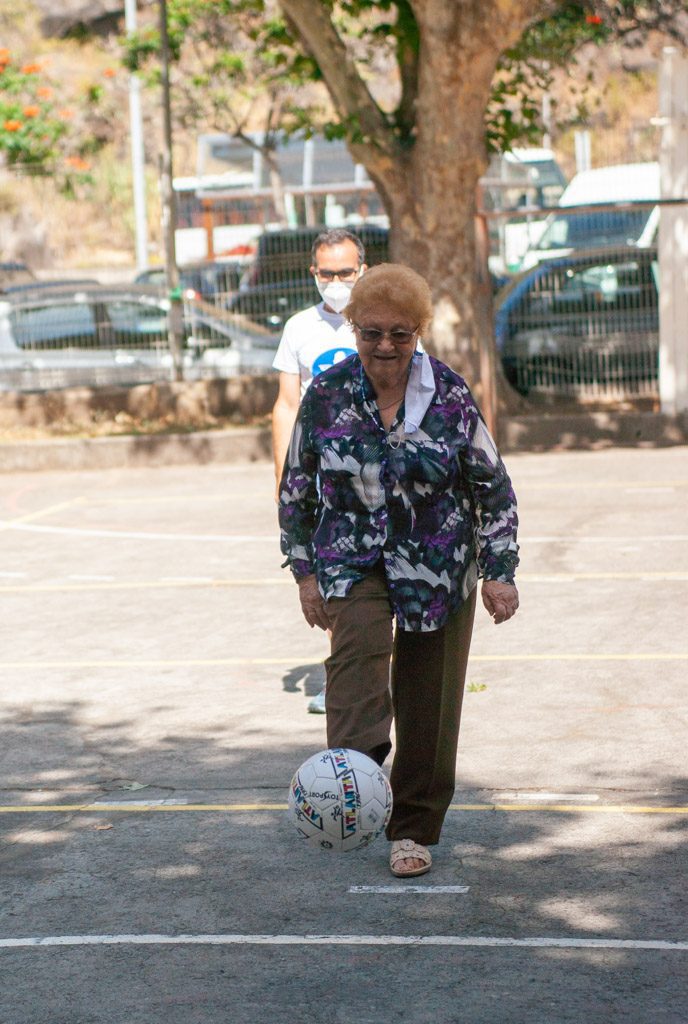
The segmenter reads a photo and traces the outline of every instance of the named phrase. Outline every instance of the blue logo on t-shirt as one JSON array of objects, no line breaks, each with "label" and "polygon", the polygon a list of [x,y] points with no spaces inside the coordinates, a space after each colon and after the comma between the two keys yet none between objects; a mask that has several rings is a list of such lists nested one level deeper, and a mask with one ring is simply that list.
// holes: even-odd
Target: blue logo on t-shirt
[{"label": "blue logo on t-shirt", "polygon": [[339,347],[330,349],[318,356],[312,366],[312,372],[314,377],[355,353],[356,349],[348,347],[339,346]]}]

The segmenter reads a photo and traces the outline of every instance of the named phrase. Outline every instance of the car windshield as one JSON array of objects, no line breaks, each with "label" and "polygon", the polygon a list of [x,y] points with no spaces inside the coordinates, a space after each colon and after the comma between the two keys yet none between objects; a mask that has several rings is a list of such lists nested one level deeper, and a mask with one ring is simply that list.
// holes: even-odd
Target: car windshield
[{"label": "car windshield", "polygon": [[600,246],[633,244],[639,239],[651,213],[650,207],[645,209],[619,211],[611,210],[586,212],[581,214],[557,214],[546,229],[536,246],[540,250],[553,250],[565,248],[577,249]]}]

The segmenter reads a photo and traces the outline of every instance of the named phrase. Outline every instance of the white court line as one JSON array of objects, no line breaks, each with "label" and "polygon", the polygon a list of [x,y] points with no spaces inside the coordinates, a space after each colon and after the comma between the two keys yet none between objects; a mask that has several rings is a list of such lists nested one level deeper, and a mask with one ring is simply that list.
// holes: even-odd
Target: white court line
[{"label": "white court line", "polygon": [[79,528],[56,526],[38,526],[20,522],[0,521],[0,529],[39,533],[92,537],[104,537],[108,538],[174,541],[227,542],[238,543],[279,541],[279,535],[275,533],[261,535],[249,534],[245,535],[239,534],[224,535],[206,534],[166,533]]},{"label": "white court line", "polygon": [[628,535],[600,536],[595,535],[587,536],[579,536],[572,534],[565,535],[519,536],[519,541],[522,545],[533,543],[590,543],[615,544],[621,542],[625,543],[632,542],[636,544],[655,542],[659,543],[666,542],[670,543],[688,541],[688,534],[677,534],[643,535],[638,534]]},{"label": "white court line", "polygon": [[184,798],[164,798],[160,799],[124,800],[115,801],[103,799],[94,801],[88,805],[84,805],[85,810],[92,808],[105,808],[110,810],[114,807],[117,809],[124,809],[138,807],[169,806],[182,806],[188,804],[188,800]]},{"label": "white court line", "polygon": [[29,575],[25,572],[20,572],[0,571],[0,578],[15,579],[25,578]]},{"label": "white court line", "polygon": [[71,935],[0,939],[0,949],[39,947],[65,947],[123,945],[167,946],[172,945],[206,945],[229,946],[242,945],[297,946],[319,945],[326,946],[360,946],[499,947],[585,949],[654,950],[688,951],[688,941],[600,938],[550,937],[517,938],[509,937],[438,935],[402,935],[234,934],[185,934],[175,935],[153,934],[122,934],[118,935]]},{"label": "white court line", "polygon": [[[248,543],[262,543],[279,540],[278,533],[260,534],[233,534],[225,535],[205,534],[165,533],[78,528],[58,526],[41,526],[18,521],[0,521],[0,529],[41,533],[128,539],[213,542]],[[636,544],[643,543],[671,543],[688,541],[688,534],[589,536],[567,535],[520,536],[519,540],[522,545],[538,543],[591,543],[612,544],[632,542]]]},{"label": "white court line", "polygon": [[348,892],[356,894],[392,894],[396,895],[415,894],[466,894],[469,890],[469,886],[451,885],[406,885],[354,885],[349,887]]}]

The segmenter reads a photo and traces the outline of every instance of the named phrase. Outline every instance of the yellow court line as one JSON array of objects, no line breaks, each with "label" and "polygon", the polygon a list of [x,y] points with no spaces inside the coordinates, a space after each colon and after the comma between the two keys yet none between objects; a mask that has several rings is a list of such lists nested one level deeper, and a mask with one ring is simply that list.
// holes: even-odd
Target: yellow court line
[{"label": "yellow court line", "polygon": [[586,491],[595,490],[615,491],[627,488],[634,490],[656,490],[661,488],[678,487],[688,487],[688,480],[684,479],[656,481],[644,483],[637,483],[631,480],[591,481],[583,479],[579,481],[552,483],[547,481],[527,480],[517,480],[518,474],[514,472],[512,476],[520,489],[525,492],[530,489],[547,490],[551,491],[564,490]]},{"label": "yellow court line", "polygon": [[[174,580],[111,582],[97,582],[41,584],[16,584],[0,585],[0,593],[28,593],[119,591],[179,589],[192,588],[224,589],[238,587],[294,586],[291,576],[284,575],[280,577],[201,580]],[[640,572],[521,573],[518,577],[518,582],[536,582],[540,581],[571,582],[586,580],[660,581],[665,580],[688,581],[688,571],[650,571]]]},{"label": "yellow court line", "polygon": [[23,593],[98,591],[146,590],[200,588],[262,587],[267,586],[294,586],[291,576],[259,579],[253,578],[240,579],[194,580],[172,580],[129,582],[90,582],[67,584],[44,584],[6,585],[0,586],[0,593]]},{"label": "yellow court line", "polygon": [[[63,812],[78,813],[148,813],[215,812],[234,813],[270,811],[287,811],[288,803],[231,804],[129,804],[125,801],[111,803],[32,805],[0,805],[0,814],[59,813]],[[658,814],[675,815],[688,814],[688,805],[666,806],[638,805],[626,804],[620,805],[528,804],[451,804],[448,810],[464,812],[546,813],[569,814],[573,813],[600,814]]]},{"label": "yellow court line", "polygon": [[18,525],[34,521],[62,510],[73,507],[80,504],[83,500],[80,496],[68,501],[59,503],[36,511],[0,524],[0,530],[7,530]]},{"label": "yellow court line", "polygon": [[[320,663],[326,655],[321,652],[313,654],[271,658],[234,658],[165,660],[161,659],[119,660],[67,660],[49,661],[29,660],[0,662],[0,669],[94,668],[156,668],[179,667],[227,667],[261,665],[284,665]],[[629,661],[652,662],[683,661],[688,660],[688,652],[658,653],[562,653],[471,655],[470,662],[532,662],[565,661],[579,662],[586,661]]]}]

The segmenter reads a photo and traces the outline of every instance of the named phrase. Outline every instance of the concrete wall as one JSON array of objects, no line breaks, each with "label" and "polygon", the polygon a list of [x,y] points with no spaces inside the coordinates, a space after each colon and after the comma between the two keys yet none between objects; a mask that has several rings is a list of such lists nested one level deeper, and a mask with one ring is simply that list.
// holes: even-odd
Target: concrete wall
[{"label": "concrete wall", "polygon": [[0,430],[20,427],[35,428],[47,427],[58,422],[77,427],[86,427],[113,419],[119,414],[141,421],[167,420],[183,428],[210,426],[214,419],[244,425],[269,413],[277,395],[279,377],[275,375],[253,375],[204,381],[147,384],[128,387],[76,388],[36,393],[12,392],[0,393]]}]

